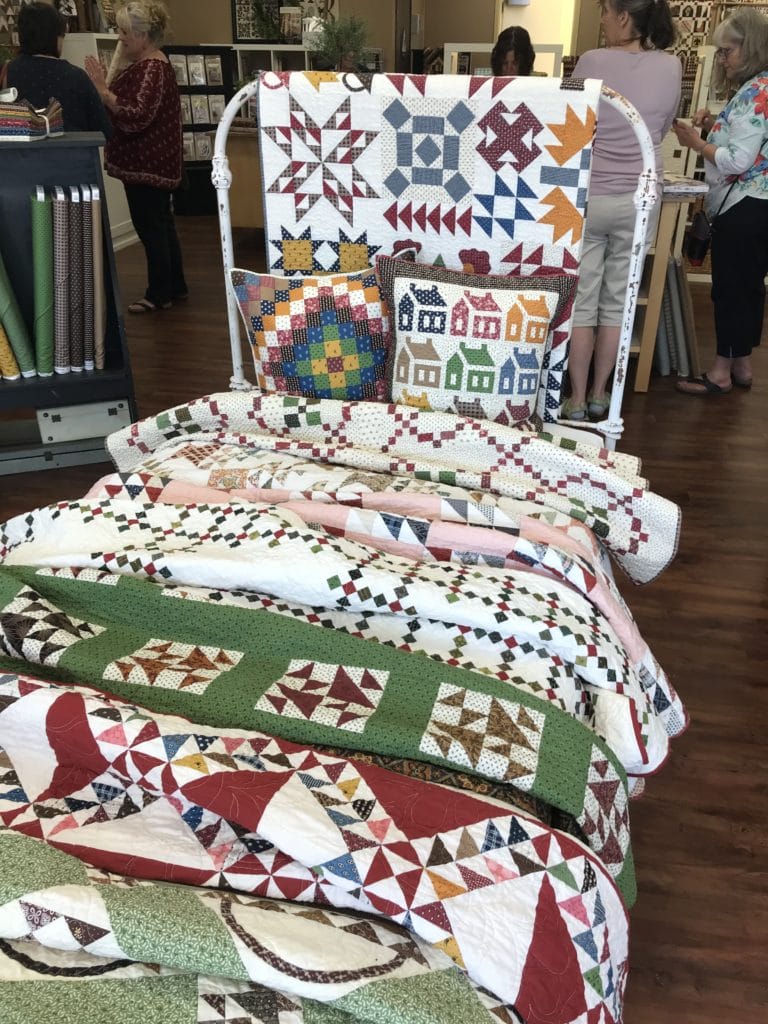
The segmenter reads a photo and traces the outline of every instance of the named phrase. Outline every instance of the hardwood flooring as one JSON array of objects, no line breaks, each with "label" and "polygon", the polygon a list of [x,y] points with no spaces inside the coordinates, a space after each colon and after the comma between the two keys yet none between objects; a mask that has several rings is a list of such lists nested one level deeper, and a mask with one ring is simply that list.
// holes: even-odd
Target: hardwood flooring
[{"label": "hardwood flooring", "polygon": [[[670,568],[655,582],[639,589],[619,579],[645,637],[687,704],[692,723],[658,777],[649,779],[645,796],[632,805],[633,840],[640,894],[632,915],[630,975],[626,1008],[626,1024],[758,1024],[768,1019],[768,678],[768,350],[755,355],[754,389],[703,399],[677,395],[672,378],[653,377],[648,394],[635,394],[629,385],[624,406],[625,432],[620,448],[641,455],[652,489],[678,503],[684,512],[679,554]],[[227,390],[231,372],[217,223],[210,217],[178,219],[191,293],[190,302],[163,313],[126,319],[139,413],[145,416],[204,393]],[[108,464],[0,478],[0,515],[2,519],[56,499],[79,497]],[[116,254],[124,306],[144,293],[143,251],[136,245]],[[692,286],[703,366],[712,347],[712,322],[706,286]],[[236,236],[238,263],[259,269],[260,251],[250,236]]]}]

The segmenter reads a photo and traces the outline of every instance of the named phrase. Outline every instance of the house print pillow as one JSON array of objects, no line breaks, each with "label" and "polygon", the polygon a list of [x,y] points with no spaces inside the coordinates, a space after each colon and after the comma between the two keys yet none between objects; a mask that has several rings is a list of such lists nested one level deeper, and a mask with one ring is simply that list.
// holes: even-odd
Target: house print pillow
[{"label": "house print pillow", "polygon": [[484,281],[471,275],[452,274],[452,280],[430,281],[414,276],[414,268],[395,267],[392,291],[394,338],[388,369],[392,401],[432,410],[447,411],[510,425],[538,426],[535,414],[545,348],[551,322],[561,298],[557,285],[542,283],[532,286],[525,280],[494,277]]},{"label": "house print pillow", "polygon": [[470,270],[447,269],[443,264],[412,264],[408,266],[397,253],[397,256],[377,255],[376,260],[376,269],[382,296],[388,308],[393,302],[393,291],[395,272],[399,270],[422,280],[450,283],[462,282],[470,286],[495,290],[509,287],[531,289],[557,290],[559,297],[557,308],[551,320],[545,346],[544,367],[534,408],[536,412],[536,423],[542,415],[545,420],[558,418],[550,412],[560,408],[560,377],[553,382],[545,367],[552,363],[552,352],[556,342],[562,345],[568,338],[562,329],[570,324],[577,281],[576,275],[558,272],[548,268],[539,268],[536,274],[488,275]]},{"label": "house print pillow", "polygon": [[284,278],[233,268],[230,272],[230,279],[252,349],[258,386],[266,392],[351,400],[383,400],[386,396],[386,367],[389,326],[375,273],[372,268],[347,274],[332,274],[315,277]]}]

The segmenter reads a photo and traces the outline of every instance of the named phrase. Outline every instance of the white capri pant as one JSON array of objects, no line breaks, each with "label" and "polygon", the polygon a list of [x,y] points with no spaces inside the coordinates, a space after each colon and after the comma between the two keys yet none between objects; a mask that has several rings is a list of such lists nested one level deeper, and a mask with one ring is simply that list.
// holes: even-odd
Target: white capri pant
[{"label": "white capri pant", "polygon": [[[633,192],[619,194],[589,196],[573,324],[576,327],[621,326],[629,272],[629,268],[636,215]],[[655,234],[661,204],[658,200],[650,212],[646,235],[645,255]]]}]

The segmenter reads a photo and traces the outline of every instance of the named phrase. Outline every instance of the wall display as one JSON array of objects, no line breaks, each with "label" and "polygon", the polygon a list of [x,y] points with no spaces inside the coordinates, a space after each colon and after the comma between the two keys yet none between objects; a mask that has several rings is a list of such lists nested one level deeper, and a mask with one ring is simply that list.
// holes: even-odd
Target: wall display
[{"label": "wall display", "polygon": [[183,145],[183,157],[184,161],[194,161],[196,157],[194,133],[191,131],[184,131],[182,135]]},{"label": "wall display", "polygon": [[225,94],[212,94],[208,97],[210,117],[210,123],[214,124],[218,124],[222,118],[226,106],[227,100]]},{"label": "wall display", "polygon": [[182,54],[169,54],[169,60],[175,74],[178,86],[187,86],[189,83],[186,55]]},{"label": "wall display", "polygon": [[181,94],[180,97],[182,124],[187,125],[192,123],[192,115],[190,97],[188,94]]},{"label": "wall display", "polygon": [[208,99],[208,95],[195,95],[190,96],[192,116],[192,122],[195,124],[207,124],[211,123],[210,113]]},{"label": "wall display", "polygon": [[205,55],[205,65],[206,79],[207,85],[211,86],[215,85],[219,86],[223,84],[223,72],[222,68],[221,57],[217,55]]},{"label": "wall display", "polygon": [[188,83],[192,86],[206,86],[206,81],[205,62],[202,54],[187,54]]},{"label": "wall display", "polygon": [[213,143],[210,133],[206,132],[194,132],[195,152],[195,159],[201,161],[207,161],[212,159],[213,153]]},{"label": "wall display", "polygon": [[232,22],[233,38],[235,42],[256,42],[279,41],[281,37],[280,32],[280,25],[279,0],[232,0]]}]

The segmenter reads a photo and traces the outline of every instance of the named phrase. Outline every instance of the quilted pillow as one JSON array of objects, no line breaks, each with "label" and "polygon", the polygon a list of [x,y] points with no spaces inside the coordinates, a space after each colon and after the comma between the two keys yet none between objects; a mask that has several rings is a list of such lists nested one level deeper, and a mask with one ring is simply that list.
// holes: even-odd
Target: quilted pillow
[{"label": "quilted pillow", "polygon": [[389,325],[375,273],[371,268],[351,273],[309,277],[284,278],[232,268],[230,278],[252,349],[258,385],[264,391],[320,398],[382,400],[386,395],[385,376]]},{"label": "quilted pillow", "polygon": [[560,329],[570,323],[578,278],[574,275],[542,268],[534,275],[488,275],[449,269],[441,265],[413,264],[401,259],[397,256],[376,256],[376,269],[382,296],[389,307],[392,309],[394,277],[397,269],[414,276],[418,276],[419,280],[452,283],[457,282],[491,290],[508,288],[511,281],[513,288],[556,290],[560,297],[550,322],[541,363],[543,369],[536,399],[533,404],[536,417],[548,421],[556,421],[561,401],[560,389],[561,375],[556,375],[556,388],[550,386],[547,369],[551,369],[552,350],[556,344],[566,351],[565,342],[568,336]]}]

